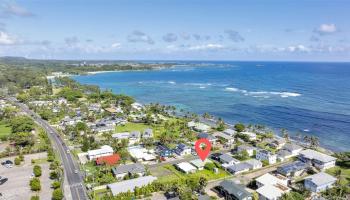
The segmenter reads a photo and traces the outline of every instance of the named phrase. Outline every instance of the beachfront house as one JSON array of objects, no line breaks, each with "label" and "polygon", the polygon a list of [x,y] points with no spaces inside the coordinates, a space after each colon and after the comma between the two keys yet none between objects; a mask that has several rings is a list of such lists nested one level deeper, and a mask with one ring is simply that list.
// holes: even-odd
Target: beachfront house
[{"label": "beachfront house", "polygon": [[296,161],[294,162],[282,165],[277,168],[277,172],[282,175],[288,177],[293,177],[300,176],[306,172],[309,165],[306,163],[300,161]]},{"label": "beachfront house", "polygon": [[113,148],[107,145],[102,146],[101,148],[93,150],[89,150],[87,156],[90,161],[95,159],[99,157],[113,155]]},{"label": "beachfront house", "polygon": [[191,151],[191,147],[188,146],[182,143],[178,145],[177,146],[175,149],[175,153],[180,156],[190,155],[192,150]]},{"label": "beachfront house", "polygon": [[194,173],[195,173],[197,169],[194,166],[187,162],[182,162],[175,165],[175,167],[179,170],[187,174]]},{"label": "beachfront house", "polygon": [[309,162],[313,164],[312,165],[321,170],[324,170],[335,166],[336,158],[320,152],[311,149],[307,149],[299,152],[299,159],[304,162],[309,163]]},{"label": "beachfront house", "polygon": [[107,188],[110,189],[111,192],[113,196],[115,196],[121,193],[124,193],[129,191],[133,192],[135,188],[140,188],[146,186],[150,184],[154,181],[157,180],[157,177],[149,176],[143,176],[145,177],[141,177],[133,179],[123,181],[110,184],[107,185]]},{"label": "beachfront house", "polygon": [[232,129],[226,129],[222,132],[225,134],[232,137],[236,134],[236,131]]},{"label": "beachfront house", "polygon": [[134,164],[122,165],[112,168],[112,172],[115,177],[116,178],[120,180],[121,180],[126,176],[128,175],[131,176],[136,174],[140,176],[144,176],[146,173],[146,168],[140,163],[132,163]]},{"label": "beachfront house", "polygon": [[272,153],[268,151],[263,149],[264,150],[258,150],[256,154],[256,159],[262,161],[266,160],[269,164],[273,164],[276,163],[277,158],[276,154],[272,154]]},{"label": "beachfront house", "polygon": [[251,146],[245,145],[241,145],[237,147],[237,152],[240,153],[244,151],[245,151],[247,152],[249,156],[253,156],[254,154],[254,150],[255,152],[256,148]]},{"label": "beachfront house", "polygon": [[235,141],[234,137],[228,135],[221,132],[216,132],[212,135],[216,138],[217,138],[218,141],[221,141],[222,144],[227,145],[232,145]]},{"label": "beachfront house", "polygon": [[299,153],[304,149],[302,147],[294,143],[288,143],[283,146],[283,150],[289,151],[290,152],[292,156],[296,156],[300,154]]},{"label": "beachfront house", "polygon": [[225,180],[221,182],[220,182],[219,186],[218,186],[215,188],[225,199],[230,200],[251,200],[253,199],[253,195],[247,190],[245,188],[243,185],[236,184],[236,183],[230,180]]},{"label": "beachfront house", "polygon": [[257,138],[256,134],[252,132],[248,132],[247,131],[239,133],[247,136],[248,136],[249,140],[252,141],[256,140]]},{"label": "beachfront house", "polygon": [[206,133],[199,133],[197,137],[198,137],[198,139],[204,138],[208,139],[211,144],[216,144],[217,140],[217,138],[210,134]]},{"label": "beachfront house", "polygon": [[304,181],[304,187],[309,190],[313,192],[320,192],[332,187],[337,180],[336,178],[326,173],[322,172],[315,174],[305,178]]},{"label": "beachfront house", "polygon": [[189,121],[187,125],[190,129],[191,128],[196,131],[201,132],[208,132],[211,128],[211,127],[203,123],[191,121],[190,122]]}]

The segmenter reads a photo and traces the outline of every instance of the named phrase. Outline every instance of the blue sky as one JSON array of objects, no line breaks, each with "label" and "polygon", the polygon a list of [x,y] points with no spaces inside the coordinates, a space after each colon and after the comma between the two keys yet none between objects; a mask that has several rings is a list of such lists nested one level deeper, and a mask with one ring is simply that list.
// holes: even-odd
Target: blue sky
[{"label": "blue sky", "polygon": [[247,0],[241,1],[225,0],[49,0],[0,0],[0,56],[24,56],[30,58],[61,59],[147,59],[180,60],[248,60],[335,61],[350,61],[350,0]]}]

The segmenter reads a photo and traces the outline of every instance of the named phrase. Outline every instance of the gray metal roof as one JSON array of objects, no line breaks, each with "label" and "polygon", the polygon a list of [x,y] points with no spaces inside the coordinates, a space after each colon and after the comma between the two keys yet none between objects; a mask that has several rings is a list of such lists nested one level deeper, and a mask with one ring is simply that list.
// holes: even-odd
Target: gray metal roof
[{"label": "gray metal roof", "polygon": [[305,178],[306,181],[309,181],[313,183],[318,186],[322,186],[327,184],[334,183],[337,179],[334,177],[324,172],[319,172],[321,173],[315,174]]},{"label": "gray metal roof", "polygon": [[107,186],[111,191],[114,196],[120,193],[131,191],[131,192],[137,187],[139,188],[147,185],[151,183],[157,179],[156,177],[150,176],[144,176],[146,177],[141,177],[124,181],[108,184]]},{"label": "gray metal roof", "polygon": [[132,173],[130,174],[137,173],[142,173],[146,171],[145,167],[141,164],[139,163],[135,163],[133,164],[125,165],[121,165],[117,167],[112,168],[112,171],[114,175],[126,173]]},{"label": "gray metal roof", "polygon": [[226,153],[222,155],[218,158],[221,160],[228,163],[234,160],[237,160],[230,155]]},{"label": "gray metal roof", "polygon": [[244,170],[252,168],[251,167],[251,165],[247,163],[243,162],[241,163],[240,163],[233,165],[229,167],[228,168],[229,171],[235,172],[239,172]]},{"label": "gray metal roof", "polygon": [[235,196],[238,199],[243,199],[248,197],[252,197],[252,194],[247,191],[244,187],[245,186],[239,185],[237,184],[232,181],[228,180],[225,180],[220,183],[220,186],[225,190],[231,195]]},{"label": "gray metal roof", "polygon": [[305,163],[300,161],[294,161],[296,162],[289,163],[281,166],[277,168],[277,170],[278,172],[283,174],[287,174],[298,171],[305,169],[308,167],[308,164]]}]

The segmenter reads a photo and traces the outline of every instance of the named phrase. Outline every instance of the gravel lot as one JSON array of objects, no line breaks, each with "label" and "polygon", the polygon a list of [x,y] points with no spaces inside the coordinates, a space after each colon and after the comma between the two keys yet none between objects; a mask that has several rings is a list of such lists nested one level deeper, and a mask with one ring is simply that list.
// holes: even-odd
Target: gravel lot
[{"label": "gravel lot", "polygon": [[[31,163],[31,159],[39,159],[48,157],[46,153],[39,153],[37,154],[25,155],[25,161],[19,166],[14,166],[11,168],[7,168],[1,165],[0,168],[0,176],[8,177],[8,181],[1,185],[0,186],[0,191],[4,197],[0,197],[0,199],[13,200],[22,200],[30,199],[31,196],[36,194],[30,190],[29,183],[33,169],[33,165]],[[49,178],[49,163],[42,163],[44,164],[39,164],[42,168],[42,176],[40,177],[41,183],[41,190],[39,193],[41,200],[50,200],[51,198],[52,189],[50,187],[52,181]],[[4,158],[0,159],[0,163],[1,162],[8,159],[13,161],[15,157]]]}]

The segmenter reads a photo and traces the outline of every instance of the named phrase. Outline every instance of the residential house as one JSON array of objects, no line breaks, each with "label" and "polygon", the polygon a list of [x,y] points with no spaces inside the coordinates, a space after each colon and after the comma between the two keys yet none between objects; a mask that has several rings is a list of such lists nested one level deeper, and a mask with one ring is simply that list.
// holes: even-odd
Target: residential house
[{"label": "residential house", "polygon": [[277,170],[278,173],[284,176],[289,177],[301,176],[306,171],[309,166],[308,164],[300,161],[294,161],[294,162],[283,165],[278,167]]},{"label": "residential house", "polygon": [[158,145],[157,147],[157,151],[160,157],[166,158],[167,157],[171,157],[173,154],[173,150],[172,150],[167,147],[162,145]]},{"label": "residential house", "polygon": [[133,192],[136,187],[139,188],[146,186],[150,184],[154,181],[157,180],[157,177],[149,176],[143,176],[145,177],[141,177],[133,179],[123,181],[110,184],[107,185],[107,188],[111,190],[113,196],[115,196],[121,193],[124,193],[129,191]]},{"label": "residential house", "polygon": [[236,134],[236,131],[231,129],[226,129],[222,132],[225,134],[232,137]]},{"label": "residential house", "polygon": [[149,128],[147,129],[143,132],[142,138],[153,138],[153,130]]},{"label": "residential house", "polygon": [[292,157],[293,157],[292,153],[286,150],[282,149],[278,151],[277,154],[277,159],[280,161],[284,161]]},{"label": "residential house", "polygon": [[246,163],[249,165],[250,165],[250,169],[254,170],[257,169],[262,168],[262,162],[258,160],[254,159],[250,159],[250,160],[243,161]]},{"label": "residential house", "polygon": [[130,135],[130,133],[128,132],[122,132],[118,133],[112,134],[112,137],[119,140],[125,139],[129,139]]},{"label": "residential house", "polygon": [[273,175],[268,173],[261,176],[256,179],[256,184],[259,188],[255,191],[259,194],[259,199],[266,200],[277,200],[284,194],[290,191],[290,189],[288,186],[289,179],[280,175]]},{"label": "residential house", "polygon": [[272,153],[268,151],[263,149],[264,150],[258,150],[256,154],[256,159],[261,161],[265,160],[268,161],[269,164],[273,164],[276,163],[277,158],[276,154],[272,154]]},{"label": "residential house", "polygon": [[175,167],[179,170],[187,174],[193,173],[196,172],[197,169],[194,166],[187,162],[182,162],[175,165]]},{"label": "residential house", "polygon": [[198,170],[203,170],[206,163],[212,162],[211,161],[207,159],[203,161],[200,159],[196,159],[189,162]]},{"label": "residential house", "polygon": [[99,165],[103,165],[103,164],[111,166],[116,164],[120,159],[120,158],[119,154],[112,154],[114,155],[104,156],[103,156],[96,158],[96,164]]},{"label": "residential house", "polygon": [[286,140],[283,138],[277,137],[272,139],[270,139],[272,140],[268,142],[268,145],[273,148],[280,149],[286,144]]},{"label": "residential house", "polygon": [[304,183],[305,188],[313,192],[320,192],[332,187],[333,185],[337,180],[336,178],[326,173],[322,172],[315,174],[305,178]]},{"label": "residential house", "polygon": [[130,145],[140,142],[141,135],[140,131],[132,131],[129,136],[129,144],[132,144]]},{"label": "residential house", "polygon": [[178,145],[177,146],[175,150],[175,153],[179,155],[180,156],[190,155],[191,153],[191,147],[188,146],[182,143]]},{"label": "residential house", "polygon": [[206,133],[199,133],[198,135],[198,139],[204,138],[208,139],[211,144],[215,144],[217,142],[217,138],[210,134]]},{"label": "residential house", "polygon": [[251,167],[252,166],[244,162],[240,162],[242,163],[238,163],[227,167],[226,170],[233,174],[237,174],[249,171]]},{"label": "residential house", "polygon": [[132,147],[128,147],[128,151],[131,157],[138,161],[152,161],[156,160],[156,156],[154,154],[153,150],[148,150],[143,147],[139,146],[130,146]]},{"label": "residential house", "polygon": [[132,163],[134,164],[122,165],[112,168],[112,172],[115,177],[120,180],[124,178],[127,175],[134,175],[136,174],[140,176],[144,176],[146,173],[146,168],[140,163]]},{"label": "residential house", "polygon": [[141,111],[142,110],[144,106],[142,104],[135,102],[136,103],[132,103],[131,106],[132,110],[135,111]]},{"label": "residential house", "polygon": [[247,152],[249,156],[253,156],[254,154],[254,150],[255,152],[256,148],[251,146],[245,145],[241,145],[237,147],[237,152],[240,153],[243,151],[246,151]]},{"label": "residential house", "polygon": [[321,170],[327,169],[335,166],[336,158],[320,152],[314,150],[308,149],[301,151],[299,155],[299,159],[304,162],[311,162],[312,164],[312,165]]},{"label": "residential house", "polygon": [[216,188],[217,191],[227,200],[251,200],[253,199],[253,195],[245,189],[246,188],[242,185],[237,184],[230,180],[223,180]]},{"label": "residential house", "polygon": [[212,135],[216,138],[218,139],[216,140],[223,141],[223,144],[227,145],[231,145],[233,144],[235,140],[234,137],[228,135],[221,132],[216,132]]},{"label": "residential house", "polygon": [[300,154],[299,153],[304,149],[302,147],[294,143],[288,143],[283,146],[283,150],[289,151],[290,152],[292,156],[296,156]]},{"label": "residential house", "polygon": [[188,122],[188,124],[187,124],[189,128],[191,128],[196,131],[203,132],[208,132],[211,128],[211,127],[203,123],[191,121],[192,122]]},{"label": "residential house", "polygon": [[88,151],[88,155],[87,156],[90,161],[95,159],[99,157],[113,155],[113,148],[107,145],[102,146],[100,149],[90,150]]},{"label": "residential house", "polygon": [[239,134],[247,135],[250,141],[253,141],[257,139],[256,134],[252,132],[250,132],[244,131],[246,132],[242,132]]},{"label": "residential house", "polygon": [[227,165],[231,165],[238,164],[240,161],[232,157],[230,154],[226,153],[227,154],[223,154],[219,157],[219,161],[223,164]]}]

